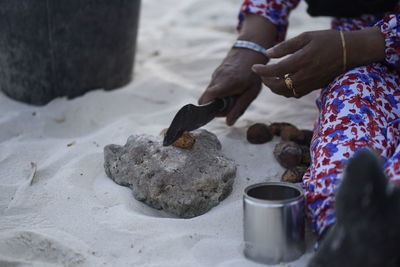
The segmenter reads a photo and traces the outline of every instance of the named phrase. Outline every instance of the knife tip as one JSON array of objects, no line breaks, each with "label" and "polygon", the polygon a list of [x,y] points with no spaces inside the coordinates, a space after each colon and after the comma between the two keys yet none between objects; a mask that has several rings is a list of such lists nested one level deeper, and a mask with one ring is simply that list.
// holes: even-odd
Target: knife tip
[{"label": "knife tip", "polygon": [[169,146],[170,144],[165,138],[163,141],[163,146]]}]

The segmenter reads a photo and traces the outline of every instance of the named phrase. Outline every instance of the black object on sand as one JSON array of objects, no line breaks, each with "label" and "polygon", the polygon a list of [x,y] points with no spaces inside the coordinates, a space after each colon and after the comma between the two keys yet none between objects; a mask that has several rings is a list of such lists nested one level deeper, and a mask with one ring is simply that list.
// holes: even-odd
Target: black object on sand
[{"label": "black object on sand", "polygon": [[389,182],[377,157],[370,150],[364,150],[357,153],[349,162],[346,168],[343,180],[336,197],[336,210],[337,222],[326,234],[319,249],[311,261],[308,267],[353,267],[357,266],[370,267],[384,266],[389,267],[400,267],[400,256],[399,252],[400,236],[400,189]]},{"label": "black object on sand", "polygon": [[81,95],[90,90],[102,88],[107,89],[112,89],[123,86],[131,80],[133,65],[140,5],[140,0],[48,0],[44,1],[30,0],[20,0],[16,1],[0,1],[0,87],[3,92],[14,99],[33,104],[42,105],[59,96],[75,97]]},{"label": "black object on sand", "polygon": [[216,99],[206,104],[198,106],[192,104],[188,104],[184,106],[177,112],[170,125],[165,135],[163,142],[163,146],[168,146],[172,144],[182,136],[185,131],[192,131],[201,127],[205,125],[212,120],[219,114],[226,114],[232,109],[236,102],[238,96],[231,96],[226,98],[220,99]]}]

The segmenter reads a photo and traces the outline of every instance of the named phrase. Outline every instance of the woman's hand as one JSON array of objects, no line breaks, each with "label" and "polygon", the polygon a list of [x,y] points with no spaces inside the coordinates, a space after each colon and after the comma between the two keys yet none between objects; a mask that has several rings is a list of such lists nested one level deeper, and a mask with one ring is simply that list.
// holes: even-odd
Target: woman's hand
[{"label": "woman's hand", "polygon": [[[274,93],[289,97],[300,97],[309,93],[314,90],[322,88],[328,85],[335,77],[344,72],[344,64],[342,40],[339,31],[334,30],[319,31],[307,32],[289,40],[283,42],[271,48],[267,51],[267,55],[271,58],[280,58],[287,55],[291,55],[275,64],[263,65],[254,65],[252,69],[256,73],[262,78],[263,83],[271,89]],[[344,33],[347,58],[346,69],[369,64],[375,62],[383,61],[385,45],[384,38],[377,27],[371,27],[363,30]],[[293,88],[294,92],[287,87],[284,80],[284,75],[288,73],[293,83]]]},{"label": "woman's hand", "polygon": [[339,31],[333,30],[307,32],[277,45],[267,51],[267,55],[271,58],[279,58],[291,54],[291,55],[277,63],[265,65],[254,65],[252,69],[256,73],[261,77],[265,85],[271,89],[274,93],[288,97],[293,97],[295,93],[286,86],[283,76],[288,73],[293,82],[293,88],[297,97],[303,96],[314,90],[324,87],[338,75],[343,71],[343,52],[340,35]]},{"label": "woman's hand", "polygon": [[[243,48],[232,48],[219,67],[214,72],[210,84],[202,95],[199,100],[199,104],[204,104],[217,98],[222,98],[230,96],[238,96],[236,103],[228,114],[219,114],[226,117],[226,124],[233,125],[240,116],[244,113],[247,108],[260,92],[261,86],[261,78],[253,72],[251,68],[254,64],[265,64],[268,60],[265,56],[257,52]],[[266,48],[271,47],[275,42],[277,37],[276,26],[266,19],[258,15],[252,14],[247,14],[238,39],[250,41],[258,44]]]},{"label": "woman's hand", "polygon": [[233,125],[236,121],[245,111],[250,104],[258,95],[261,89],[261,80],[251,69],[252,65],[256,63],[266,61],[266,57],[253,51],[245,49],[232,49],[219,67],[214,72],[210,84],[202,95],[199,100],[199,104],[204,104],[216,98],[222,98],[235,95],[238,97],[234,106],[228,114],[219,114],[222,116],[226,116],[226,123],[229,125]]}]

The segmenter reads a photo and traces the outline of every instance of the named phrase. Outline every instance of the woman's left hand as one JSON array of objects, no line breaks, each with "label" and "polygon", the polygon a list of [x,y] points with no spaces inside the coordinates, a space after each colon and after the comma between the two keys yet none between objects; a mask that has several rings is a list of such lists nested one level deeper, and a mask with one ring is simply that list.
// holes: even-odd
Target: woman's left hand
[{"label": "woman's left hand", "polygon": [[[253,71],[261,77],[264,84],[271,89],[274,93],[288,97],[301,97],[309,93],[314,90],[322,88],[326,86],[337,76],[343,72],[343,50],[340,32],[336,30],[323,30],[303,33],[298,36],[283,42],[267,50],[267,56],[271,58],[280,58],[287,55],[291,55],[277,63],[264,65],[257,64],[252,67]],[[286,85],[284,77],[288,73],[293,85],[293,90],[290,90]]]}]

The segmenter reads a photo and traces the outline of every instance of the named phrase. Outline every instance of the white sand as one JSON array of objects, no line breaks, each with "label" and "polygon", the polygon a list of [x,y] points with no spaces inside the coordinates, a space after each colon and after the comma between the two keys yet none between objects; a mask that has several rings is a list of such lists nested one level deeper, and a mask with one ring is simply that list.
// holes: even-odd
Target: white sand
[{"label": "white sand", "polygon": [[[248,185],[261,181],[278,180],[283,170],[273,159],[272,150],[278,139],[266,145],[249,145],[245,139],[246,127],[255,122],[290,121],[302,128],[311,128],[316,112],[314,104],[315,94],[299,100],[290,100],[270,94],[266,88],[235,127],[227,127],[222,119],[216,119],[205,127],[220,137],[225,153],[239,164],[238,173],[233,192],[226,200],[203,216],[187,220],[171,218],[162,212],[156,211],[133,199],[130,189],[119,186],[106,177],[103,168],[103,147],[109,143],[124,144],[129,135],[144,133],[156,135],[169,124],[176,111],[187,102],[195,102],[208,83],[212,72],[224,56],[235,37],[236,16],[241,0],[166,0],[160,1],[144,0],[143,3],[134,82],[124,88],[110,92],[94,91],[74,100],[58,99],[43,107],[30,106],[13,101],[0,94],[0,266],[146,266],[173,267],[202,266],[207,267],[262,266],[245,259],[242,253],[242,191]],[[289,37],[306,30],[321,29],[330,26],[327,19],[308,19],[303,6],[291,16],[292,26]],[[304,266],[311,254],[309,253],[296,262],[279,266]]]}]

